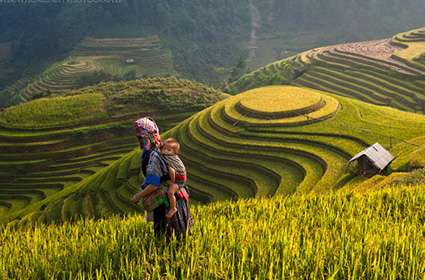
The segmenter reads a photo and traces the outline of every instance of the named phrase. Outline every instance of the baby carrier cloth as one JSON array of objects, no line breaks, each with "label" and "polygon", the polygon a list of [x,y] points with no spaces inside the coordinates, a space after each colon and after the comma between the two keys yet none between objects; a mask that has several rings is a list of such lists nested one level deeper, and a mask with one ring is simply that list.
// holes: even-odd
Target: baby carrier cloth
[{"label": "baby carrier cloth", "polygon": [[[152,211],[161,205],[163,205],[168,208],[169,204],[167,193],[168,187],[160,186],[151,194],[144,198],[143,203],[144,208],[148,211]],[[142,171],[145,177],[146,175],[146,171],[149,160],[152,153],[158,153],[160,161],[160,167],[164,176],[161,177],[161,183],[165,182],[169,180],[168,165],[167,160],[155,149],[151,149],[153,150],[144,151],[142,155]],[[176,175],[176,182],[179,186],[179,188],[175,194],[177,199],[183,199],[188,206],[189,202],[189,193],[185,184],[186,180],[186,175],[179,172]],[[144,189],[145,185],[142,185],[142,189]]]}]

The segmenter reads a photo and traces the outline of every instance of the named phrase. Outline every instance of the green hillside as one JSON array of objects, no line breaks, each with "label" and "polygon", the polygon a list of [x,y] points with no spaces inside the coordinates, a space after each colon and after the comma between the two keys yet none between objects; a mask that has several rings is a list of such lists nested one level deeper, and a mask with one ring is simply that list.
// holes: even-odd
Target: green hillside
[{"label": "green hillside", "polygon": [[98,38],[88,37],[83,39],[72,51],[68,57],[51,65],[38,76],[24,78],[19,80],[7,88],[0,92],[0,106],[16,104],[52,94],[63,94],[67,91],[98,83],[102,81],[133,79],[140,78],[144,76],[158,76],[171,75],[176,73],[174,69],[172,56],[170,50],[163,47],[159,36],[152,36],[150,37],[116,38]]},{"label": "green hillside", "polygon": [[[97,188],[83,194],[78,194],[83,182],[91,182],[102,176],[112,166],[117,167],[122,162],[121,171],[108,175],[125,180],[129,174],[138,174],[138,158],[127,154],[138,146],[131,123],[139,117],[149,115],[155,118],[163,132],[174,126],[194,113],[228,96],[196,82],[173,78],[149,78],[126,82],[104,83],[72,92],[68,92],[66,96],[43,98],[8,108],[0,113],[0,146],[2,151],[0,158],[0,221],[5,221],[40,209],[37,218],[41,221],[66,220],[81,214],[99,216],[97,213],[111,214],[117,212],[111,200],[116,200],[116,193],[110,190],[109,182],[96,181]],[[122,205],[130,205],[129,192],[118,194]],[[126,210],[136,210],[141,208],[130,206]]]},{"label": "green hillside", "polygon": [[399,46],[403,49],[398,51],[394,54],[393,58],[397,58],[407,63],[412,63],[411,61],[421,64],[424,64],[423,58],[425,45],[425,28],[420,28],[403,33],[399,34],[392,38],[391,43]]},{"label": "green hillside", "polygon": [[[49,82],[50,78],[39,77],[40,73],[49,68],[50,63],[62,61],[81,46],[81,42],[87,39],[140,38],[160,37],[161,47],[148,51],[134,53],[160,60],[161,73],[165,69],[172,69],[184,77],[217,86],[221,86],[224,80],[238,78],[230,74],[242,59],[250,70],[311,48],[350,41],[368,40],[389,36],[424,24],[423,15],[425,4],[422,0],[393,0],[389,6],[387,0],[361,0],[345,1],[335,0],[321,1],[301,0],[292,2],[271,0],[217,0],[210,2],[184,0],[180,1],[156,0],[120,0],[120,2],[85,3],[85,5],[60,5],[50,2],[39,5],[6,5],[0,12],[0,91],[9,86],[12,93],[31,82],[36,83],[30,89],[37,88],[39,83],[43,86],[44,78]],[[109,59],[101,62],[112,68],[116,67],[118,61]],[[159,65],[150,63],[148,58],[147,63],[156,73]],[[9,52],[6,60],[2,60],[3,49]],[[22,18],[26,18],[26,24],[20,23]],[[90,61],[84,67],[93,67]],[[18,80],[25,83],[12,85]],[[247,69],[243,69],[239,74],[244,74]]]},{"label": "green hillside", "polygon": [[[361,183],[346,170],[346,163],[349,158],[367,146],[379,142],[397,155],[397,146],[402,145],[409,147],[410,155],[423,148],[423,143],[418,144],[414,139],[424,135],[425,127],[425,117],[388,108],[380,107],[314,90],[304,88],[275,86],[257,89],[226,99],[198,113],[181,123],[163,136],[175,136],[181,143],[181,156],[190,171],[188,184],[191,188],[194,200],[202,202],[232,198],[262,196],[300,192],[321,192],[342,187],[350,182]],[[42,209],[43,203],[39,202],[28,206],[22,211],[6,219],[11,219],[29,214],[30,221],[44,217],[45,221],[66,220],[80,215],[98,217],[114,213],[124,213],[136,210],[127,202],[133,192],[137,191],[140,180],[138,173],[140,152],[136,150],[116,161],[111,165],[75,186],[78,191],[79,202],[89,206],[82,207],[83,211],[65,211],[61,197],[49,197],[47,207]],[[400,156],[392,166],[393,171],[409,171],[411,162],[409,156]],[[102,193],[102,199],[109,201],[105,204],[92,198],[93,193]],[[99,157],[106,156],[103,152]]]},{"label": "green hillside", "polygon": [[43,98],[35,100],[31,102],[24,103],[19,106],[11,107],[7,108],[0,116],[0,124],[6,127],[13,127],[22,129],[58,128],[74,125],[78,125],[84,122],[91,121],[96,121],[108,118],[105,108],[106,97],[101,93],[93,93],[62,97],[50,98]]},{"label": "green hillside", "polygon": [[[194,201],[203,203],[217,200],[269,196],[280,194],[307,193],[322,193],[341,188],[348,189],[362,185],[362,190],[372,183],[368,178],[356,177],[347,167],[347,161],[355,154],[370,145],[379,142],[398,157],[386,172],[391,174],[387,180],[385,176],[373,177],[376,183],[380,180],[383,186],[390,184],[392,179],[403,178],[407,173],[399,173],[424,166],[424,161],[414,160],[424,152],[425,116],[362,102],[307,88],[275,86],[256,89],[225,99],[185,120],[162,136],[177,138],[181,145],[181,157],[189,170],[188,183]],[[49,196],[46,200],[33,203],[24,209],[3,218],[4,222],[22,217],[20,224],[37,221],[62,221],[82,216],[101,217],[116,213],[133,212],[140,208],[129,203],[130,196],[136,192],[142,179],[139,174],[140,149],[136,149],[90,177],[54,196]],[[75,195],[78,202],[83,204],[81,211],[68,207],[67,197],[71,192]],[[96,199],[90,198],[96,193]]]},{"label": "green hillside", "polygon": [[[153,115],[164,128],[174,128],[162,135],[176,137],[181,144],[181,156],[189,170],[188,184],[194,201],[204,203],[218,200],[313,192],[318,193],[341,188],[367,190],[375,185],[384,186],[405,176],[404,172],[425,166],[424,155],[425,116],[378,105],[390,105],[406,111],[417,111],[424,97],[421,86],[425,82],[417,44],[422,44],[422,29],[395,36],[391,39],[326,47],[302,53],[288,60],[275,63],[246,76],[232,85],[233,90],[254,87],[258,84],[279,83],[298,85],[260,87],[222,100],[226,95],[193,82],[171,78],[152,78],[133,82],[105,83],[75,91],[51,93],[47,99],[43,98],[4,110],[0,115],[4,151],[1,177],[3,189],[2,215],[0,222],[16,221],[21,224],[34,221],[57,222],[70,220],[83,216],[98,218],[142,210],[128,202],[131,195],[136,192],[142,179],[139,174],[139,149],[134,150],[136,145],[129,123],[140,115]],[[347,161],[355,154],[377,141],[395,155],[396,159],[385,174],[369,179],[355,176],[347,166]],[[338,56],[340,60],[329,59]],[[380,98],[389,102],[379,102]]]},{"label": "green hillside", "polygon": [[373,41],[343,44],[313,49],[287,59],[273,63],[244,76],[229,87],[229,91],[235,93],[266,85],[287,84],[312,88],[334,93],[341,96],[350,97],[374,104],[390,106],[407,111],[425,113],[425,63],[423,59],[425,52],[424,28],[396,35],[393,38]]},{"label": "green hillside", "polygon": [[423,279],[424,272],[425,244],[423,226],[425,195],[425,186],[399,187],[361,195],[349,192],[330,193],[319,196],[311,195],[278,196],[271,199],[243,199],[236,202],[226,201],[192,208],[195,222],[192,235],[183,242],[159,240],[153,238],[152,223],[146,223],[141,215],[126,217],[112,217],[106,220],[95,221],[86,219],[75,223],[56,226],[37,225],[33,228],[5,228],[0,230],[1,258],[0,274],[12,279],[36,279],[48,277],[56,279],[268,279]]},{"label": "green hillside", "polygon": [[[0,279],[198,279],[237,280],[242,279],[425,280],[425,0],[299,0],[295,1],[257,0],[172,1],[167,0],[41,1],[0,0],[0,213]],[[161,148],[168,137],[178,141],[176,150],[184,165],[175,166],[176,174],[185,169],[187,198],[175,201],[178,212],[171,220],[159,212],[146,210],[147,197],[133,203],[146,179],[141,169],[142,153],[145,146],[135,128],[139,118],[153,118],[160,129]],[[176,212],[171,199],[166,211]],[[167,184],[161,184],[161,190],[167,193]]]},{"label": "green hillside", "polygon": [[138,78],[144,75],[153,76],[176,74],[175,73],[171,51],[163,46],[164,44],[158,35],[147,37],[125,38],[84,38],[71,54],[74,57],[81,60],[92,60],[94,64],[105,71],[115,75],[123,75],[129,71],[134,71]]},{"label": "green hillside", "polygon": [[[201,190],[209,194],[215,199],[260,196],[301,192],[321,192],[341,187],[349,182],[352,178],[346,167],[347,162],[353,155],[378,141],[392,152],[398,143],[402,143],[412,151],[420,150],[422,146],[410,141],[425,134],[425,117],[417,114],[407,113],[393,109],[369,104],[311,89],[286,86],[275,86],[256,89],[240,94],[217,103],[181,123],[166,134],[176,137],[182,145],[181,155],[190,170],[189,181],[192,188]],[[392,164],[393,171],[409,169],[407,157],[396,161]]]}]

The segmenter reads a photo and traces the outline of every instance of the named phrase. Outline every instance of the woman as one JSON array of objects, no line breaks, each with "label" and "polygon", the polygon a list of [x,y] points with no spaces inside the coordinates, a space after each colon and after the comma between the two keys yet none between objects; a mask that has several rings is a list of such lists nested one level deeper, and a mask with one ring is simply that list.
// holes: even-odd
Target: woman
[{"label": "woman", "polygon": [[[153,119],[145,117],[137,120],[134,124],[136,131],[136,135],[143,150],[141,161],[141,166],[145,179],[142,187],[144,191],[138,193],[133,196],[132,201],[137,204],[146,191],[147,190],[156,188],[169,180],[168,168],[164,160],[161,158],[159,153],[160,141],[159,129]],[[166,233],[169,238],[173,233],[180,237],[185,236],[186,232],[192,228],[193,220],[190,214],[190,209],[187,200],[177,198],[177,213],[172,216],[171,220],[167,220],[165,217],[167,210],[164,205],[157,207],[154,211],[153,215],[155,236],[159,236]]]}]

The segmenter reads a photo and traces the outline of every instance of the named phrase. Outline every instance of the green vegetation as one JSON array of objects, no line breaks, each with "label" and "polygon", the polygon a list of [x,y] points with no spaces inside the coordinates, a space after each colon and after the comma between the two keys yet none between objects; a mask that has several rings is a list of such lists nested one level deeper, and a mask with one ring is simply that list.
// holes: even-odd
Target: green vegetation
[{"label": "green vegetation", "polygon": [[425,28],[420,28],[403,33],[399,34],[392,38],[392,43],[400,46],[404,49],[399,51],[394,55],[400,59],[411,60],[416,60],[420,61],[421,57],[425,54]]},{"label": "green vegetation", "polygon": [[[284,91],[279,87],[269,87],[267,88],[261,88],[250,91],[249,98],[243,98],[239,101],[239,105],[245,108],[245,110],[250,110],[254,113],[269,114],[271,118],[277,114],[295,114],[298,112],[303,112],[303,109],[307,109],[318,106],[323,102],[323,97],[317,94],[312,94],[311,91],[300,88],[293,88],[289,91]],[[243,96],[248,97],[248,92]],[[281,111],[283,109],[286,111]]]},{"label": "green vegetation", "polygon": [[405,142],[399,144],[394,147],[393,152],[396,158],[392,165],[399,170],[407,171],[411,171],[412,169],[416,169],[425,168],[425,159],[424,155],[425,145],[425,137],[419,137],[409,141],[409,143],[403,143]]},{"label": "green vegetation", "polygon": [[[124,35],[116,27],[93,29],[98,36],[72,38],[77,46],[38,76],[31,78],[30,69],[14,84],[0,92],[0,104],[23,103],[0,110],[0,276],[16,279],[61,278],[94,279],[106,278],[271,279],[279,278],[368,279],[425,279],[425,233],[423,225],[425,208],[425,116],[414,112],[425,113],[425,28],[412,30],[387,39],[317,48],[268,65],[241,77],[248,68],[271,53],[256,54],[260,40],[256,33],[285,21],[284,11],[305,21],[304,12],[318,9],[311,3],[296,2],[291,9],[274,1],[218,2],[201,9],[192,5],[190,10],[159,0],[146,9],[133,1],[126,3],[138,20],[137,24],[121,20],[129,28]],[[185,241],[154,240],[152,225],[143,221],[141,205],[132,204],[130,199],[140,188],[140,152],[131,123],[141,116],[151,116],[158,122],[163,138],[174,137],[181,143],[180,155],[189,171],[188,183],[196,226]],[[381,174],[370,177],[358,176],[346,164],[352,156],[377,141],[397,157]],[[198,83],[169,76],[178,72],[215,82],[226,76],[225,90],[237,95],[231,96]],[[14,47],[26,48],[18,42],[0,44],[0,68],[6,69]],[[277,28],[262,43],[283,42]],[[4,77],[14,75],[12,70],[0,70],[0,89]],[[112,11],[101,5],[95,18]],[[211,7],[222,12],[212,19],[208,16]],[[333,19],[328,25],[335,26],[336,19],[320,13],[320,18]],[[66,22],[72,16],[57,9]],[[244,48],[250,52],[248,62],[241,53]],[[137,79],[150,74],[164,77]],[[54,42],[46,50],[62,45]],[[236,56],[239,63],[230,70]],[[82,19],[76,30],[86,25]],[[274,49],[280,55],[288,50]]]},{"label": "green vegetation", "polygon": [[[102,83],[96,86],[68,92],[67,95],[40,99],[9,108],[0,113],[0,147],[2,151],[0,158],[0,201],[1,209],[0,223],[22,217],[22,223],[30,221],[67,221],[82,216],[98,218],[112,214],[140,210],[140,207],[129,207],[131,194],[138,189],[138,184],[133,177],[137,179],[140,165],[137,153],[127,154],[138,146],[131,123],[137,118],[148,115],[153,117],[159,124],[161,131],[165,131],[196,112],[228,96],[196,82],[169,77],[170,78],[150,78],[124,82]],[[128,179],[133,185],[127,184]]]},{"label": "green vegetation", "polygon": [[152,224],[144,222],[142,215],[118,217],[97,221],[86,219],[70,224],[18,228],[8,227],[1,230],[0,239],[2,245],[0,274],[13,279],[58,278],[93,279],[105,278],[122,279],[126,278],[173,279],[177,278],[198,279],[277,279],[331,278],[336,279],[422,279],[424,274],[425,243],[422,226],[425,200],[425,187],[418,186],[392,188],[382,191],[360,194],[348,192],[333,193],[322,195],[297,195],[285,197],[239,200],[235,202],[219,202],[203,206],[192,207],[195,223],[192,234],[184,241],[154,240]]},{"label": "green vegetation", "polygon": [[[8,65],[9,60],[12,55],[13,46],[13,42],[0,42],[0,90],[4,87],[7,82],[13,79],[13,69],[11,69]],[[1,101],[1,96],[0,99]]]},{"label": "green vegetation", "polygon": [[[181,156],[191,171],[189,182],[192,188],[206,193],[217,199],[237,196],[242,197],[259,196],[300,192],[320,192],[342,187],[353,177],[346,168],[347,160],[355,154],[375,142],[379,142],[391,151],[399,143],[409,145],[409,140],[422,135],[425,130],[425,117],[421,115],[406,113],[393,109],[372,105],[346,98],[334,96],[324,92],[300,88],[276,86],[257,89],[226,99],[186,120],[165,135],[177,138],[181,144]],[[262,95],[263,90],[266,96],[272,92],[277,96],[273,109],[275,115],[264,115],[262,102],[256,102]],[[313,106],[309,100],[295,97],[298,92],[302,96],[308,92],[318,100],[323,100],[324,104]],[[237,104],[250,104],[250,111],[241,111]],[[406,157],[403,162],[398,162],[399,166],[406,166],[410,160]],[[202,177],[203,181],[195,180]],[[295,107],[299,111],[292,111]]]},{"label": "green vegetation", "polygon": [[239,95],[226,102],[224,110],[225,117],[230,122],[237,123],[238,126],[262,126],[266,127],[287,126],[299,126],[323,120],[332,116],[338,111],[340,105],[336,99],[310,90],[296,87],[283,87],[275,86],[255,89]]},{"label": "green vegetation", "polygon": [[270,85],[275,85],[290,84],[293,79],[298,75],[296,68],[291,65],[288,61],[285,60],[278,63],[274,63],[261,68],[245,75],[235,82],[227,86],[226,90],[234,94],[258,87]]},{"label": "green vegetation", "polygon": [[[159,37],[161,41],[159,48],[148,49],[140,48],[133,54],[144,54],[145,66],[135,59],[137,66],[128,66],[156,73],[162,73],[168,69],[184,77],[217,86],[238,72],[237,66],[241,59],[252,69],[317,46],[357,40],[360,41],[384,37],[423,24],[423,11],[425,4],[419,0],[395,0],[389,6],[386,0],[347,1],[329,0],[325,2],[314,2],[302,0],[291,3],[284,1],[268,1],[216,0],[212,5],[201,2],[190,2],[186,0],[182,3],[159,0],[148,0],[141,2],[128,0],[124,5],[88,3],[82,6],[68,5],[57,6],[54,2],[41,6],[33,5],[22,7],[18,5],[9,5],[0,12],[2,31],[0,35],[0,90],[14,83],[18,80],[28,82],[35,75],[37,76],[52,63],[63,60],[77,49],[97,49],[116,48],[113,39],[123,40],[122,46],[135,47],[124,41],[130,38],[138,42],[141,37],[145,42]],[[118,58],[106,58],[97,60],[107,72],[120,72],[128,65],[120,65]],[[0,94],[0,107],[9,104],[9,97],[13,96],[14,90],[10,88]],[[28,24],[23,25],[18,22],[25,17]],[[2,53],[6,53],[8,60],[1,61]],[[6,92],[11,94],[5,99]],[[20,98],[13,101],[22,102]]]},{"label": "green vegetation", "polygon": [[183,109],[193,111],[204,108],[225,96],[213,89],[192,81],[171,77],[167,78],[147,78],[139,80],[125,81],[110,83],[102,83],[98,85],[61,93],[51,94],[49,98],[43,98],[5,109],[0,115],[0,124],[4,127],[24,129],[31,129],[64,127],[98,121],[105,121],[110,117],[122,119],[126,116],[130,119],[139,115],[141,110],[147,114],[154,114],[159,110],[173,111],[175,113],[184,113]]},{"label": "green vegetation", "polygon": [[405,176],[402,177],[393,181],[392,184],[397,186],[406,185],[412,186],[413,185],[417,185],[421,184],[421,185],[425,184],[425,169],[418,169],[414,171],[413,171]]},{"label": "green vegetation", "polygon": [[[121,80],[120,78],[101,70],[96,71],[82,74],[75,83],[80,87],[83,87],[92,85],[97,84],[101,82],[113,81],[117,81]],[[132,80],[136,79],[136,77],[132,77],[134,78],[130,80]]]},{"label": "green vegetation", "polygon": [[64,97],[38,99],[34,101],[25,103],[21,105],[7,108],[0,115],[0,125],[7,127],[12,127],[28,129],[35,129],[49,127],[60,127],[76,125],[89,121],[96,121],[106,117],[105,104],[105,98],[103,94],[98,93],[96,94],[86,94]]},{"label": "green vegetation", "polygon": [[[129,153],[135,145],[132,135],[130,121],[142,115],[152,115],[161,125],[173,129],[162,135],[176,137],[181,144],[181,156],[190,171],[188,182],[195,202],[207,202],[226,199],[269,196],[280,194],[324,192],[338,188],[368,190],[374,184],[384,186],[405,175],[399,173],[423,167],[423,136],[425,129],[425,116],[357,101],[346,97],[353,97],[373,103],[394,97],[394,105],[408,105],[402,100],[421,101],[419,68],[382,59],[369,58],[356,52],[360,49],[370,54],[378,50],[389,56],[394,50],[387,39],[373,42],[349,44],[308,51],[288,60],[272,64],[249,75],[232,85],[234,89],[254,86],[257,78],[263,83],[276,71],[282,71],[288,84],[302,85],[314,73],[322,91],[290,86],[273,86],[255,89],[221,101],[226,95],[196,83],[174,78],[150,78],[142,80],[100,84],[66,93],[65,98],[76,96],[104,95],[106,118],[72,128],[52,129],[33,131],[3,129],[1,146],[7,151],[0,159],[5,167],[5,189],[12,189],[16,186],[33,190],[35,186],[56,194],[43,199],[31,192],[32,196],[26,196],[22,193],[13,195],[13,201],[21,200],[13,209],[5,194],[3,201],[11,206],[0,222],[15,221],[20,224],[37,221],[60,222],[88,216],[97,218],[137,211],[138,206],[129,206],[129,199],[137,190],[141,179],[138,173],[138,151]],[[381,176],[369,181],[358,178],[347,169],[346,162],[356,153],[377,141],[396,155],[396,159],[387,171],[390,177]],[[64,93],[51,93],[51,101],[59,97]],[[387,96],[377,88],[382,85],[388,90]],[[19,128],[19,123],[9,123],[9,127]],[[350,74],[356,71],[347,67],[357,67],[358,75]],[[340,60],[329,59],[331,53]],[[31,152],[22,157],[22,150]],[[202,113],[191,114],[207,107]],[[329,63],[329,68],[319,63]],[[83,201],[84,206],[75,206]]]},{"label": "green vegetation", "polygon": [[100,69],[111,75],[119,77],[124,77],[128,72],[133,72],[137,78],[144,76],[158,76],[175,74],[172,56],[170,50],[164,47],[159,36],[155,36],[126,38],[96,38],[90,37],[86,38],[73,50],[71,54],[74,59],[81,60],[89,60]]},{"label": "green vegetation", "polygon": [[[387,172],[398,176],[399,172],[416,168],[411,156],[418,149],[417,144],[425,129],[425,116],[369,104],[319,91],[305,88],[276,86],[257,89],[225,99],[187,119],[161,136],[174,137],[181,143],[180,155],[190,171],[188,182],[194,202],[206,202],[227,199],[270,196],[281,194],[306,193],[321,193],[340,188],[349,189],[357,187],[362,181],[347,169],[347,162],[354,154],[377,141],[399,157]],[[44,172],[33,174],[30,180],[39,180],[43,183],[46,172],[55,178],[63,174],[74,174],[76,168],[91,166],[100,160],[106,160],[106,168],[94,170],[95,174],[71,185],[41,201],[36,200],[18,211],[14,211],[0,219],[2,223],[12,221],[19,224],[38,222],[60,222],[77,219],[85,216],[99,218],[111,215],[140,211],[140,207],[131,205],[129,198],[137,191],[141,178],[139,174],[139,149],[128,154],[123,153],[126,147],[116,146],[121,153],[119,159],[114,158],[106,147],[111,144],[96,142],[99,147],[96,153],[51,164]],[[257,102],[264,91],[265,96],[276,95],[277,101],[271,111],[263,109],[267,101]],[[108,87],[107,96],[126,96]],[[73,152],[90,148],[83,145],[69,150]],[[366,184],[358,190],[373,188],[373,184]],[[381,175],[383,187],[389,182]],[[77,203],[89,203],[85,207],[73,205]],[[311,98],[297,99],[306,95]]]},{"label": "green vegetation", "polygon": [[[405,35],[398,35],[391,39],[337,45],[315,49],[300,54],[268,65],[242,77],[237,81],[229,85],[227,90],[232,93],[237,93],[249,89],[267,85],[286,84],[308,87],[325,91],[375,104],[389,106],[407,111],[425,113],[425,92],[424,88],[425,76],[425,66],[416,57],[425,52],[425,47],[422,42],[398,42],[398,38]],[[415,54],[406,56],[406,52]],[[406,34],[416,33],[413,31]]]},{"label": "green vegetation", "polygon": [[79,87],[78,82],[82,74],[91,73],[97,69],[95,65],[90,61],[82,61],[68,60],[67,60],[57,62],[52,64],[39,75],[34,77],[24,77],[0,92],[4,106],[8,106],[28,101],[37,98],[43,97],[53,93],[62,93],[68,90],[74,89]]},{"label": "green vegetation", "polygon": [[160,38],[157,36],[142,38],[85,38],[71,53],[68,57],[63,60],[50,65],[45,71],[38,76],[31,79],[22,79],[5,89],[0,94],[4,100],[8,99],[7,105],[15,104],[53,94],[64,94],[68,91],[86,86],[94,85],[101,82],[114,81],[121,81],[132,80],[146,76],[161,76],[175,74],[172,58],[169,50],[162,48]]}]

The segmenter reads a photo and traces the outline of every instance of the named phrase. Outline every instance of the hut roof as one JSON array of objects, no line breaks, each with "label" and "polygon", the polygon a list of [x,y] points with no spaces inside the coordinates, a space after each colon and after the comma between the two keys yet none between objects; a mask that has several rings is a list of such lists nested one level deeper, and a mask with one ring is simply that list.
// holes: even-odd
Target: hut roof
[{"label": "hut roof", "polygon": [[355,155],[349,162],[352,162],[358,159],[363,156],[366,156],[381,172],[386,167],[394,160],[394,156],[380,145],[379,143],[375,143],[375,144],[367,148],[361,152]]}]

